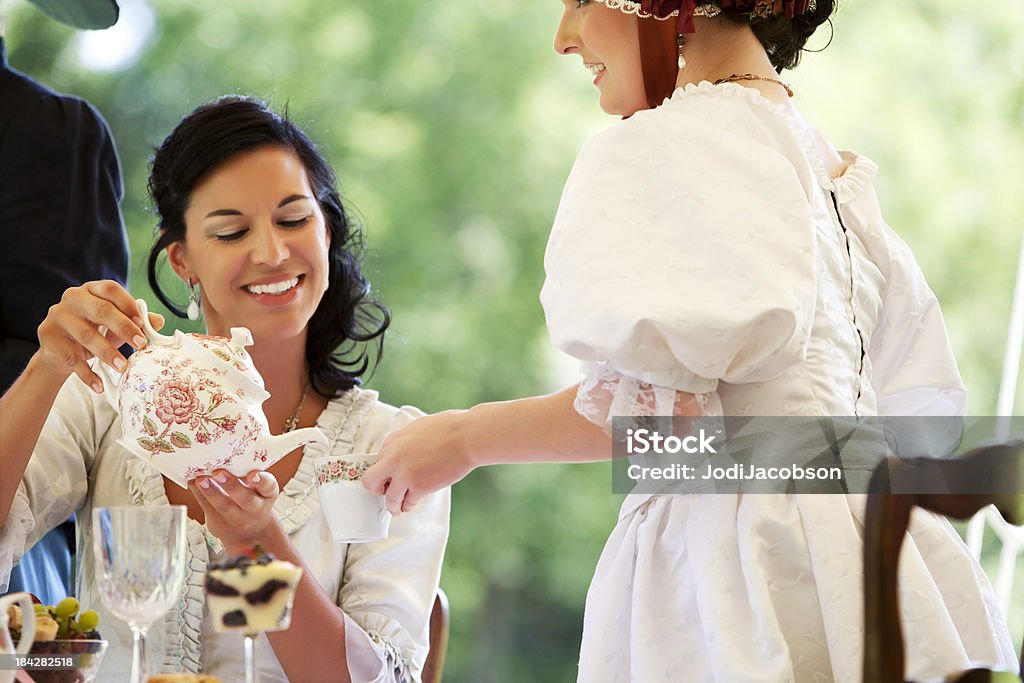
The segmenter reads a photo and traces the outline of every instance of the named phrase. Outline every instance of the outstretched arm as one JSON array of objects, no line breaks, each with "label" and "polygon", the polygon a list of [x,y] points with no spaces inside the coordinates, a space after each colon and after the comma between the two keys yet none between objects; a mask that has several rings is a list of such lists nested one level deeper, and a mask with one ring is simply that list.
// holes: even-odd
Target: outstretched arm
[{"label": "outstretched arm", "polygon": [[364,486],[373,493],[386,495],[388,508],[394,513],[409,509],[427,494],[453,484],[481,465],[531,462],[582,462],[610,459],[612,451],[612,441],[601,429],[579,414],[574,407],[577,385],[549,395],[479,405],[467,410],[448,411],[421,418],[386,438],[383,443],[378,461],[363,477]]}]

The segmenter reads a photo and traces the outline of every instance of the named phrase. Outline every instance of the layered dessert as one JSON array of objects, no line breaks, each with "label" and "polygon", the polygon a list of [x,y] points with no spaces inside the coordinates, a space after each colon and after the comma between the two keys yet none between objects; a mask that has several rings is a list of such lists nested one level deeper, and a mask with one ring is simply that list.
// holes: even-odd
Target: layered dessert
[{"label": "layered dessert", "polygon": [[260,632],[286,630],[290,624],[291,608],[302,570],[291,563],[275,559],[272,555],[257,547],[253,557],[243,555],[209,565],[205,581],[206,601],[215,630],[219,632],[240,631],[252,634]]}]

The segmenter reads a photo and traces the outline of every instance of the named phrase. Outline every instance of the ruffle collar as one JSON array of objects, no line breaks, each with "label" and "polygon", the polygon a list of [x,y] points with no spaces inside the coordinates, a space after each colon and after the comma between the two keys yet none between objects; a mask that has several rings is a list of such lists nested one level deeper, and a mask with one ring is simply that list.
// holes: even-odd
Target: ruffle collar
[{"label": "ruffle collar", "polygon": [[846,203],[854,199],[869,186],[878,169],[878,165],[865,156],[849,151],[840,151],[841,157],[849,163],[841,176],[834,178],[828,174],[818,148],[809,132],[787,107],[770,100],[756,89],[732,82],[716,84],[706,80],[699,83],[689,83],[676,89],[665,102],[674,101],[679,102],[686,98],[699,95],[711,95],[746,100],[758,107],[766,110],[782,119],[797,137],[821,187],[835,194],[838,203]]},{"label": "ruffle collar", "polygon": [[842,175],[837,178],[830,178],[837,200],[841,204],[851,201],[870,185],[878,170],[877,164],[867,157],[848,151],[843,150],[839,152],[843,158],[850,161]]},{"label": "ruffle collar", "polygon": [[326,448],[318,444],[310,444],[305,447],[299,466],[294,475],[286,484],[275,504],[274,510],[289,536],[302,527],[320,507],[316,491],[316,478],[314,460],[327,455],[347,455],[352,452],[355,435],[363,419],[376,403],[378,396],[376,391],[353,388],[341,396],[330,401],[318,419],[316,425],[327,437],[328,444]]}]

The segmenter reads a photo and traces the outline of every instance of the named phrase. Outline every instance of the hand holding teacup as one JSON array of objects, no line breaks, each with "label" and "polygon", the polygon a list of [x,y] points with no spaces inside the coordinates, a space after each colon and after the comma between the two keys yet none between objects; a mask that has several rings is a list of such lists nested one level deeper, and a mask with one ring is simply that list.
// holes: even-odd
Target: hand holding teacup
[{"label": "hand holding teacup", "polygon": [[359,453],[340,456],[329,456],[314,460],[319,498],[334,541],[340,543],[355,543],[379,540],[387,538],[392,514],[387,509],[384,496],[371,494],[362,484],[362,476],[376,460],[377,453]]}]

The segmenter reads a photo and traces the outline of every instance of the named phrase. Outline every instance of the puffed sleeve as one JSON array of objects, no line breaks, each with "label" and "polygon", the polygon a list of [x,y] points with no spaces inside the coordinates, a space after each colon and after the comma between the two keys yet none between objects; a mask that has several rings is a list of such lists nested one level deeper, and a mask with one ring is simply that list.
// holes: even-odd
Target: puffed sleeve
[{"label": "puffed sleeve", "polygon": [[[352,680],[361,683],[408,683],[419,681],[429,645],[429,619],[440,577],[441,567],[449,530],[450,490],[446,488],[427,496],[409,512],[393,517],[387,540],[350,545],[338,600],[346,616],[346,646]],[[355,445],[358,451],[377,451],[385,435],[405,425],[423,413],[413,408],[406,407],[392,415],[383,431],[376,431],[371,423],[362,429],[363,435],[373,434],[373,442]]]},{"label": "puffed sleeve", "polygon": [[85,503],[88,492],[88,477],[99,442],[114,420],[114,411],[102,397],[95,396],[76,375],[71,375],[62,387],[47,418],[28,465],[19,485],[7,520],[0,530],[0,593],[6,592],[12,566],[47,532],[65,520]]},{"label": "puffed sleeve", "polygon": [[871,378],[877,397],[878,414],[885,416],[961,416],[966,412],[966,390],[959,373],[939,304],[907,244],[889,226],[883,226],[890,256],[888,273],[879,325],[869,347],[872,371]]},{"label": "puffed sleeve", "polygon": [[698,395],[716,391],[718,382],[743,383],[769,380],[802,359],[810,333],[815,297],[815,244],[809,203],[798,172],[787,158],[770,146],[714,126],[659,119],[654,111],[641,113],[595,136],[583,148],[566,183],[545,256],[546,279],[541,295],[551,339],[556,347],[579,359],[646,384]]},{"label": "puffed sleeve", "polygon": [[966,390],[959,373],[940,307],[909,247],[892,229],[882,224],[890,258],[879,325],[869,345],[870,377],[876,396],[878,415],[883,416],[890,445],[895,453],[907,457],[949,457],[959,450],[965,424]]}]

